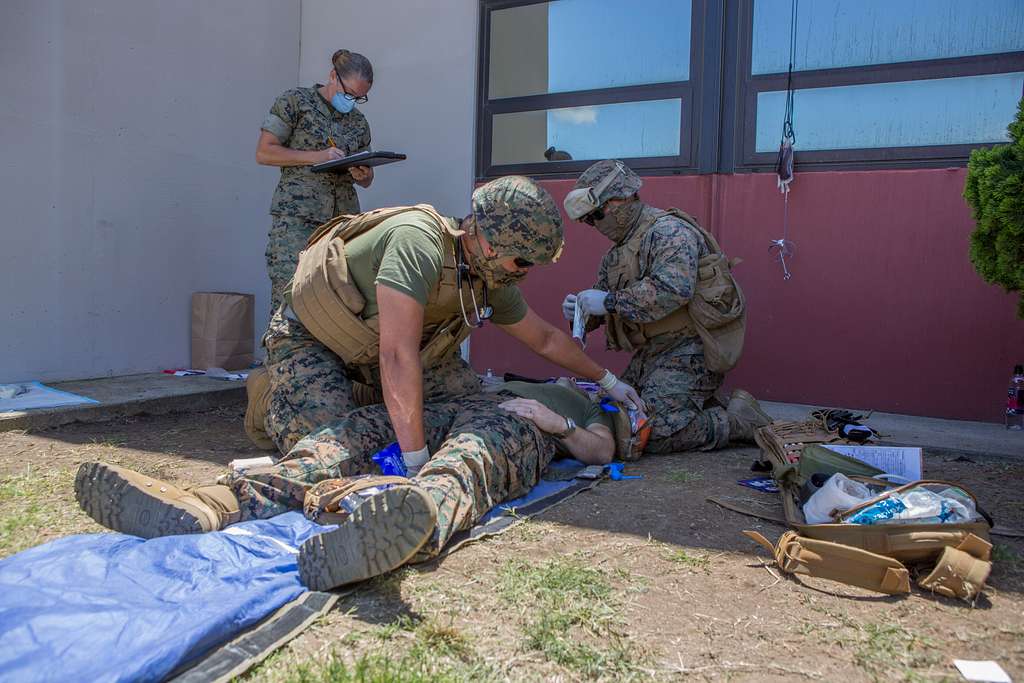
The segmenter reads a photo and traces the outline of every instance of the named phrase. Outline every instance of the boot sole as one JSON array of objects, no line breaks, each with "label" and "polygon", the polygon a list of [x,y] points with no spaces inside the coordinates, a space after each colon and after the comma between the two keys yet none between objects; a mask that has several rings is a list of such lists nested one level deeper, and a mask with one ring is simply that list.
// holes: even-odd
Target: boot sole
[{"label": "boot sole", "polygon": [[431,500],[424,492],[405,486],[386,490],[366,500],[336,529],[309,539],[301,546],[298,559],[301,582],[312,590],[329,590],[339,586],[365,580],[397,568],[413,557],[435,531],[436,515]]},{"label": "boot sole", "polygon": [[729,399],[736,398],[745,401],[758,416],[763,420],[763,424],[758,426],[763,426],[770,423],[774,420],[761,408],[759,403],[753,395],[742,389],[735,389]]},{"label": "boot sole", "polygon": [[122,476],[116,467],[102,463],[92,462],[81,465],[75,479],[75,496],[81,508],[93,519],[108,529],[148,539],[164,536],[199,533],[204,531],[199,517],[186,508],[170,503],[139,489],[137,484]]}]

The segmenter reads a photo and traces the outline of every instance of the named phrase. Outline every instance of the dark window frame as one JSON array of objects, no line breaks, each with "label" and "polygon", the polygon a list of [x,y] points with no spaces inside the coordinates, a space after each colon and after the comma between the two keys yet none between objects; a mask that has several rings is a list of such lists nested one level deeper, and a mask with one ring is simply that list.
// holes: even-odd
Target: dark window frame
[{"label": "dark window frame", "polygon": [[[716,50],[708,50],[705,45],[708,23],[720,22],[720,0],[692,0],[690,48],[690,78],[685,81],[534,95],[495,99],[488,99],[490,66],[490,15],[492,11],[542,3],[549,0],[481,0],[479,37],[476,145],[476,180],[485,181],[502,175],[517,174],[543,178],[574,177],[593,163],[594,159],[495,165],[490,158],[494,115],[557,108],[669,99],[680,99],[680,154],[673,156],[623,158],[626,164],[645,175],[711,172],[717,159],[717,139],[710,136],[717,133],[718,97],[710,97],[701,85],[711,77],[716,85],[720,61]],[[721,36],[720,29],[710,34],[713,39]],[[703,126],[702,120],[711,120],[715,125]]]},{"label": "dark window frame", "polygon": [[[546,179],[575,177],[594,160],[491,165],[490,152],[493,114],[632,101],[677,98],[682,99],[680,155],[671,157],[650,157],[622,159],[632,168],[645,175],[678,175],[774,171],[777,152],[756,152],[756,99],[759,92],[785,89],[786,73],[751,75],[754,0],[692,0],[690,59],[690,80],[684,81],[488,100],[490,13],[495,10],[538,4],[550,0],[480,0],[475,150],[475,180],[486,181],[505,174],[519,174]],[[1024,51],[795,72],[792,81],[797,89],[922,80],[1024,71]],[[800,151],[798,127],[795,163],[797,171],[860,170],[966,166],[971,151],[1001,143]]]},{"label": "dark window frame", "polygon": [[[756,152],[756,99],[759,92],[786,90],[787,73],[752,75],[753,0],[725,0],[733,6],[726,23],[730,25],[729,33],[737,38],[731,87],[733,117],[724,123],[723,139],[731,148],[733,164],[722,172],[754,172],[774,170],[778,151]],[[802,89],[937,79],[1024,71],[1024,52],[1012,52],[793,72],[794,89]],[[972,150],[981,147],[990,147],[998,142],[946,145],[862,148],[800,151],[798,126],[795,165],[797,170],[841,170],[965,166]],[[778,133],[781,140],[781,120]]]}]

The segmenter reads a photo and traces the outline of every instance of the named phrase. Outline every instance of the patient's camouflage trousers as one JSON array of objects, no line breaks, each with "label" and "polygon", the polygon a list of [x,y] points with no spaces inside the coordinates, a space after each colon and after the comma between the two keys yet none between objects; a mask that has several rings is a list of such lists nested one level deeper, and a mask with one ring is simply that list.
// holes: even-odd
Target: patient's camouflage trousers
[{"label": "patient's camouflage trousers", "polygon": [[[369,402],[353,398],[354,370],[346,366],[342,359],[321,343],[299,322],[286,317],[283,305],[274,314],[264,340],[267,351],[267,367],[272,390],[265,428],[281,453],[288,453],[303,436]],[[477,393],[480,388],[480,380],[470,367],[455,353],[423,369],[425,401],[447,400]],[[369,379],[372,389],[379,391],[380,383],[379,372],[374,368]]]},{"label": "patient's camouflage trousers", "polygon": [[721,385],[724,377],[707,369],[701,345],[685,338],[665,345],[656,345],[639,350],[632,358],[621,378],[638,390],[654,416],[651,436],[644,453],[666,454],[696,450],[711,450],[725,446],[729,440],[729,426],[725,409],[719,406],[705,407]]},{"label": "patient's camouflage trousers", "polygon": [[[438,554],[454,533],[471,527],[490,509],[503,501],[523,495],[536,484],[555,451],[555,441],[527,420],[500,410],[496,404],[509,395],[477,395],[456,401],[427,403],[424,415],[425,434],[433,457],[412,481],[427,491],[438,506],[438,524],[434,535],[417,557],[421,561]],[[243,520],[267,518],[302,507],[306,491],[321,480],[379,472],[371,456],[396,440],[386,409],[382,404],[356,409],[343,418],[324,425],[298,441],[288,454],[274,465],[250,468],[222,476],[218,482],[230,486],[238,497]]]}]

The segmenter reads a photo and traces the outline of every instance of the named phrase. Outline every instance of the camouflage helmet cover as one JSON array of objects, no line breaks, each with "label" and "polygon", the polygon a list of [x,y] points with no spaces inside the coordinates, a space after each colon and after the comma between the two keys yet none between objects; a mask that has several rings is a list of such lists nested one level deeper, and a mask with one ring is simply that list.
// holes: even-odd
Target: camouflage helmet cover
[{"label": "camouflage helmet cover", "polygon": [[574,186],[574,190],[597,187],[604,184],[599,193],[595,198],[600,206],[611,199],[628,199],[638,192],[642,185],[642,179],[620,160],[608,159],[594,163],[581,174]]},{"label": "camouflage helmet cover", "polygon": [[499,256],[516,256],[538,264],[553,263],[561,253],[564,237],[561,217],[556,204],[548,192],[528,178],[520,176],[506,176],[490,182],[478,188],[473,192],[471,201],[472,213],[478,228]]}]

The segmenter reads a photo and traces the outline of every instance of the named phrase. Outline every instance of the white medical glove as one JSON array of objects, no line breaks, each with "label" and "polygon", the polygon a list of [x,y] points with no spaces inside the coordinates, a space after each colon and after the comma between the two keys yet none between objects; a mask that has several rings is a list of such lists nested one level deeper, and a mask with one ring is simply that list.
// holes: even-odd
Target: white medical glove
[{"label": "white medical glove", "polygon": [[603,316],[607,314],[604,303],[608,293],[604,291],[595,289],[582,290],[578,295],[578,304],[586,314],[594,316]]},{"label": "white medical glove", "polygon": [[566,295],[566,296],[562,303],[562,309],[563,317],[568,321],[572,322],[574,318],[577,298],[576,294],[571,293]]},{"label": "white medical glove", "polygon": [[598,382],[602,389],[613,399],[641,411],[646,411],[646,405],[633,387],[620,380],[612,373],[606,369],[605,374]]}]

